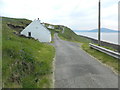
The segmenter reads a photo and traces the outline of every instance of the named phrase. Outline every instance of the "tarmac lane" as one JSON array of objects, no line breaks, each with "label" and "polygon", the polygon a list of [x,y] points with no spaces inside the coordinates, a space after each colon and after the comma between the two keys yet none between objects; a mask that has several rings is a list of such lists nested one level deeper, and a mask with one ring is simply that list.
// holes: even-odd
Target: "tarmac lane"
[{"label": "tarmac lane", "polygon": [[77,43],[66,41],[60,39],[57,34],[55,34],[54,39],[54,46],[56,50],[55,70],[55,88],[118,88],[118,75],[117,75],[109,68],[99,62],[94,58],[89,55],[84,51],[81,49],[79,44]]}]

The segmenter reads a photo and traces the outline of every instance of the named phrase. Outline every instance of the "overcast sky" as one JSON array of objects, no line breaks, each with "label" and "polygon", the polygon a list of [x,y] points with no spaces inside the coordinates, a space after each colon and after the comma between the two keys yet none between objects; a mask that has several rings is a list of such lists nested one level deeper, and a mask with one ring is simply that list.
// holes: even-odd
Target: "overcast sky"
[{"label": "overcast sky", "polygon": [[[67,26],[74,30],[85,30],[94,29],[98,27],[98,1],[100,0],[0,0],[0,12],[1,16],[11,17],[16,18],[24,18],[32,20],[39,18],[40,18],[41,22],[45,22],[53,24],[58,24]],[[120,0],[101,0],[102,8],[101,14],[102,16],[102,27],[103,27],[116,30],[118,29],[118,1]]]}]

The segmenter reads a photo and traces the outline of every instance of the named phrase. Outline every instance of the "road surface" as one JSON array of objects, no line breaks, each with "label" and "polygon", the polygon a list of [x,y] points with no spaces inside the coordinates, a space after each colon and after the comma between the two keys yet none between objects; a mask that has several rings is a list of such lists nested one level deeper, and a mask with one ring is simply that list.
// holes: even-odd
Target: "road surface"
[{"label": "road surface", "polygon": [[56,53],[55,70],[55,88],[118,88],[118,77],[117,75],[113,73],[111,69],[103,65],[95,59],[89,55],[81,49],[79,44],[72,42],[61,40],[55,33],[54,42],[55,42],[54,45],[56,49]]}]

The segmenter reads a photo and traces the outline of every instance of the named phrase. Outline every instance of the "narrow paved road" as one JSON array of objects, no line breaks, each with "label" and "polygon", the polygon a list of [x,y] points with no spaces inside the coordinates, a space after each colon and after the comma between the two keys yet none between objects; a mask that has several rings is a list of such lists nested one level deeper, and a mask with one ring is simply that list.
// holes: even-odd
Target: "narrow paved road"
[{"label": "narrow paved road", "polygon": [[54,41],[55,41],[54,45],[56,49],[56,53],[55,70],[55,88],[117,88],[118,86],[118,76],[113,73],[108,67],[106,67],[90,56],[81,49],[80,48],[79,44],[67,41],[61,40],[55,33]]}]

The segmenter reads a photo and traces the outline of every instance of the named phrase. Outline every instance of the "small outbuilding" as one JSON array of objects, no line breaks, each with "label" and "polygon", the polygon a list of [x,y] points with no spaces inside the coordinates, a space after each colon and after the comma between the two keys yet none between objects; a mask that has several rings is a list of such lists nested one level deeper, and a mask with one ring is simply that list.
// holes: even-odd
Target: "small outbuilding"
[{"label": "small outbuilding", "polygon": [[41,42],[51,42],[51,34],[49,30],[41,24],[39,19],[37,20],[35,20],[32,22],[24,29],[23,30],[20,34],[24,35],[28,37],[32,37],[39,40]]},{"label": "small outbuilding", "polygon": [[54,29],[54,26],[50,25],[47,27],[50,29]]}]

